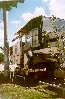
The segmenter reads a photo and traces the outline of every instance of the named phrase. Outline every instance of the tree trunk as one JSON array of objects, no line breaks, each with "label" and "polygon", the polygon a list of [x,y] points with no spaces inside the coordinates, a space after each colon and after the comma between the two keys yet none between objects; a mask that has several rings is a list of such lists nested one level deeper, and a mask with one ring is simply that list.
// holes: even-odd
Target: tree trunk
[{"label": "tree trunk", "polygon": [[3,10],[3,17],[4,29],[4,74],[7,78],[8,75],[9,69],[9,48],[7,38],[7,12],[5,7]]}]

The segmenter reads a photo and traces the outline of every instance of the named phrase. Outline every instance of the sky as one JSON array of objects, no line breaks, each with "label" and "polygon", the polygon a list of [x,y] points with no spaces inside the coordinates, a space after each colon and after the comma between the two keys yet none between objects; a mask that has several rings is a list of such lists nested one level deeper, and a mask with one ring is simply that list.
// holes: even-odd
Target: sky
[{"label": "sky", "polygon": [[[7,23],[8,29],[7,27],[8,33],[8,38],[9,44],[11,47],[12,43],[12,39],[14,38],[16,32],[21,28],[31,19],[35,17],[40,15],[47,16],[52,16],[53,15],[62,19],[65,19],[65,0],[25,0],[24,3],[20,3],[16,6],[18,7],[16,9],[15,7],[10,10],[7,15],[8,22]],[[3,37],[4,39],[3,30],[3,19],[2,10],[0,10],[0,46],[3,46]],[[3,0],[0,0],[1,1]]]}]

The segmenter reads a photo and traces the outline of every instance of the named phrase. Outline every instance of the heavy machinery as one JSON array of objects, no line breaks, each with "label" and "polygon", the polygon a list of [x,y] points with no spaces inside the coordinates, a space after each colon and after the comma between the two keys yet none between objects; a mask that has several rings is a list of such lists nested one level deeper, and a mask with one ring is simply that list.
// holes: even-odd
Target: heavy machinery
[{"label": "heavy machinery", "polygon": [[33,54],[31,62],[27,60],[29,59],[28,58],[25,52],[24,55],[24,66],[22,67],[17,67],[15,72],[17,76],[18,75],[25,77],[30,75],[35,78],[39,78],[41,73],[44,75],[42,76],[54,76],[54,73],[55,69],[59,68],[60,64],[60,54],[57,48],[55,47],[50,47],[52,48],[47,48],[36,50],[31,51],[33,52]]}]

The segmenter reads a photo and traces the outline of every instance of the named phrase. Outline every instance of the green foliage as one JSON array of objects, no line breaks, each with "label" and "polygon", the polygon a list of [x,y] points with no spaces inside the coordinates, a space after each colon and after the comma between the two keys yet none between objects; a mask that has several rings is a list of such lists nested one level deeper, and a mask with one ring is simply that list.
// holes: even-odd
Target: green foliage
[{"label": "green foliage", "polygon": [[51,48],[51,44],[52,43],[48,42],[48,48]]},{"label": "green foliage", "polygon": [[57,48],[61,49],[61,42],[58,40],[56,43]]},{"label": "green foliage", "polygon": [[51,21],[52,29],[53,27],[55,33],[57,30],[56,19],[56,17],[52,16]]},{"label": "green foliage", "polygon": [[16,0],[12,1],[14,0],[10,1],[6,1],[2,0],[4,1],[0,1],[0,8],[5,8],[3,9],[9,10],[13,7],[17,7],[17,4],[22,2],[23,4],[24,0]]},{"label": "green foliage", "polygon": [[4,54],[2,53],[0,53],[0,63],[4,61]]},{"label": "green foliage", "polygon": [[29,21],[22,29],[22,30],[24,33],[26,29],[26,33],[27,32],[35,28],[39,28],[41,23],[42,16],[41,16],[34,18]]},{"label": "green foliage", "polygon": [[56,69],[54,73],[54,76],[58,78],[65,78],[65,71],[59,68],[60,69]]},{"label": "green foliage", "polygon": [[[3,96],[3,99],[56,99],[60,96],[62,96],[62,92],[60,91],[55,90],[57,91],[54,91],[53,88],[49,89],[47,84],[34,86],[33,88],[32,86],[30,87],[25,87],[24,85],[22,86],[14,84],[0,84],[0,94],[2,98]],[[29,84],[27,85],[31,86]]]},{"label": "green foliage", "polygon": [[44,35],[44,44],[43,42],[44,47],[48,47],[49,38],[49,34],[48,36],[47,31]]}]

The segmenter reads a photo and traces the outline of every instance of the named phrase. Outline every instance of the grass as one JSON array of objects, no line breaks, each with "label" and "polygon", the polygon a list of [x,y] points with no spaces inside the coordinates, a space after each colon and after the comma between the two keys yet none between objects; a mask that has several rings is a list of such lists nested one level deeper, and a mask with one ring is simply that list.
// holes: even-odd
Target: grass
[{"label": "grass", "polygon": [[51,99],[55,99],[61,96],[62,95],[59,96],[60,93],[61,95],[61,92],[57,92],[53,90],[51,90],[47,87],[49,86],[45,84],[43,85],[39,85],[32,87],[26,87],[15,84],[11,84],[7,83],[9,84],[1,84],[0,87],[0,95],[1,99],[46,99],[44,98]]},{"label": "grass", "polygon": [[10,81],[4,80],[6,78],[3,78],[2,74],[0,77],[0,99],[55,99],[59,98],[60,99],[61,98],[62,99],[63,95],[62,90],[61,90],[54,88],[53,88],[49,86],[45,83],[41,84],[41,83],[36,82],[36,79],[35,81],[32,79],[28,81],[25,81],[21,78],[16,78],[14,82],[12,84]]}]

